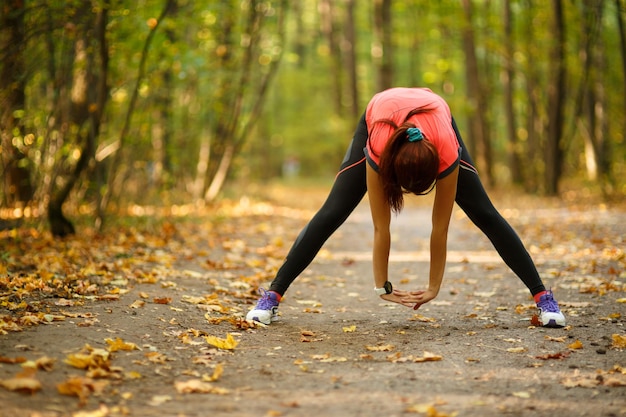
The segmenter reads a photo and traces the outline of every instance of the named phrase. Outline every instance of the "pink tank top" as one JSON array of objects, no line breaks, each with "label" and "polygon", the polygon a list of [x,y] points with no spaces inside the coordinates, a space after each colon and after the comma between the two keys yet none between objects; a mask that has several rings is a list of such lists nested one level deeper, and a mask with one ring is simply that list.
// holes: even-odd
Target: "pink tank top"
[{"label": "pink tank top", "polygon": [[412,116],[409,120],[422,130],[427,139],[434,144],[438,151],[440,160],[438,178],[442,178],[454,170],[459,163],[461,150],[452,125],[452,117],[448,106],[444,99],[437,95],[427,88],[392,88],[376,94],[370,101],[366,110],[366,121],[368,128],[368,139],[365,152],[368,163],[377,171],[381,154],[394,129],[388,124],[375,122],[384,119],[391,119],[398,125],[403,123],[408,113],[416,108],[426,107],[433,110]]}]

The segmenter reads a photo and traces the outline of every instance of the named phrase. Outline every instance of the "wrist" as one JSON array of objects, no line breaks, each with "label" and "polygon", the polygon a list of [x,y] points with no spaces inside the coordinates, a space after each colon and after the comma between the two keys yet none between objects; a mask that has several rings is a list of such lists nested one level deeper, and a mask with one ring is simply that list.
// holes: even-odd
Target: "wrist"
[{"label": "wrist", "polygon": [[375,286],[374,290],[377,295],[382,296],[380,295],[391,294],[393,291],[393,287],[391,283],[392,282],[387,281],[382,285],[384,286],[380,287]]},{"label": "wrist", "polygon": [[435,286],[429,286],[428,289],[428,291],[430,291],[434,293],[436,296],[439,293],[440,289],[440,287],[439,286],[433,287]]}]

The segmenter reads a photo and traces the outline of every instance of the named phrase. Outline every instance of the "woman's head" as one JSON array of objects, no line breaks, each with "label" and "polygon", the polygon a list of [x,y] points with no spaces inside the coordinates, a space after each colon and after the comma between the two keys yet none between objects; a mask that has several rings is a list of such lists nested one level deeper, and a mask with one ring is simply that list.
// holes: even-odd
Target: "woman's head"
[{"label": "woman's head", "polygon": [[[436,147],[420,129],[413,123],[406,121],[401,126],[396,126],[388,120],[382,120],[383,123],[392,124],[395,128],[380,157],[379,172],[385,195],[392,210],[398,212],[402,209],[404,201],[404,194],[409,193],[419,195],[427,193],[432,189],[437,178],[439,166],[439,157]],[[407,121],[412,115],[425,111],[417,109],[407,115]]]}]

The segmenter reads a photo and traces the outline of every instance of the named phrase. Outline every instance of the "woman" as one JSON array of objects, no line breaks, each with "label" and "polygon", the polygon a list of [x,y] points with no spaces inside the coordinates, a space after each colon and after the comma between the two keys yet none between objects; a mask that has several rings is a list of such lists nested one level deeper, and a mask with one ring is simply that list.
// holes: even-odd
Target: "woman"
[{"label": "woman", "polygon": [[[280,300],[295,278],[309,265],[325,242],[347,218],[367,192],[374,226],[373,267],[376,294],[384,299],[417,309],[437,296],[441,287],[446,261],[448,228],[454,201],[490,240],[504,261],[522,281],[533,295],[539,311],[538,318],[544,327],[561,327],[565,325],[565,319],[551,291],[546,290],[531,258],[516,233],[494,207],[485,191],[445,101],[427,88],[393,88],[377,94],[371,99],[355,133],[326,202],[299,235],[267,292],[263,290],[256,307],[247,314],[247,319],[269,324],[276,318]],[[390,227],[391,212],[401,212],[405,192],[420,195],[430,192],[433,188],[435,192],[432,214],[432,230],[430,240],[430,271],[428,288],[422,290],[408,291],[394,289],[388,279],[388,260],[390,248]]]}]

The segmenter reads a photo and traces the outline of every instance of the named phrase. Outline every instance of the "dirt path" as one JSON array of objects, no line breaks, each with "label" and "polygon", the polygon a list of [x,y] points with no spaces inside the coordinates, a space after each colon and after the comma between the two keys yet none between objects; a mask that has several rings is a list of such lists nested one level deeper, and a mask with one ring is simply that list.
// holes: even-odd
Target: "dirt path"
[{"label": "dirt path", "polygon": [[[288,245],[306,220],[292,216],[258,216],[258,235],[247,235],[234,226],[226,258],[233,262],[246,255],[248,267],[213,271],[193,257],[170,267],[175,273],[157,283],[132,285],[119,301],[87,303],[76,307],[50,307],[51,314],[74,312],[63,321],[0,336],[0,357],[35,359],[46,356],[57,359],[52,370],[36,372],[43,388],[32,396],[0,389],[0,416],[335,416],[386,417],[412,414],[430,416],[626,416],[626,354],[615,346],[614,335],[626,336],[624,237],[626,233],[626,214],[607,211],[603,216],[559,207],[506,212],[529,247],[547,284],[552,287],[569,321],[567,329],[546,329],[531,327],[532,303],[524,287],[499,260],[489,243],[458,211],[454,216],[449,245],[450,252],[444,288],[438,298],[417,312],[383,302],[373,295],[370,258],[371,229],[367,205],[362,205],[326,246],[310,268],[294,283],[280,307],[281,319],[268,327],[246,328],[224,319],[243,315],[253,304],[232,294],[248,294],[249,277],[257,275],[257,282],[267,286],[267,271],[277,265],[250,261],[250,254],[264,260],[265,230],[284,229],[283,244]],[[420,287],[427,278],[429,210],[413,206],[394,221],[391,273],[397,287]],[[83,382],[86,403],[80,407],[77,397],[59,395],[55,386],[73,376],[85,377],[85,372],[62,362],[87,344],[101,350],[118,338],[139,348],[112,352],[107,377],[92,381],[107,381],[100,395],[98,385]],[[226,340],[229,333],[237,343],[233,350],[213,348],[203,336],[211,335]],[[6,380],[21,370],[18,364],[0,364],[0,380]],[[211,393],[184,393],[187,388]],[[221,302],[206,295],[222,294]],[[239,253],[231,249],[245,242]]]}]

